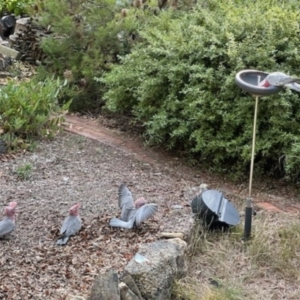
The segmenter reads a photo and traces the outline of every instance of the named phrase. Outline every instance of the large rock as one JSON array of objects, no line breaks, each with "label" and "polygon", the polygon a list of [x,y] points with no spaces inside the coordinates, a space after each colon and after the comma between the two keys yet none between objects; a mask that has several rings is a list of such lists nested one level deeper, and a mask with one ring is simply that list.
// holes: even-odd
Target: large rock
[{"label": "large rock", "polygon": [[[125,283],[128,288],[137,296],[139,300],[143,300],[143,299],[139,290],[135,282],[132,277],[128,274],[124,274],[124,275],[121,279],[122,282]],[[121,293],[121,299],[122,297],[122,291]]]},{"label": "large rock", "polygon": [[85,298],[81,296],[76,296],[70,295],[65,299],[68,300],[85,300]]},{"label": "large rock", "polygon": [[120,300],[119,282],[118,275],[115,270],[109,270],[108,272],[104,274],[99,276],[95,281],[92,287],[91,293],[88,299],[89,300]]},{"label": "large rock", "polygon": [[19,52],[15,50],[0,44],[0,53],[6,56],[8,56],[14,59],[18,59],[20,56],[20,52]]},{"label": "large rock", "polygon": [[140,298],[133,293],[126,284],[127,283],[121,282],[119,285],[121,300],[140,300]]},{"label": "large rock", "polygon": [[138,252],[128,264],[125,269],[125,272],[131,276],[137,285],[141,293],[142,297],[148,300],[165,300],[170,299],[171,291],[172,286],[175,280],[184,277],[187,272],[187,265],[185,257],[185,252],[187,248],[186,242],[179,238],[167,240],[160,240],[149,244],[145,244],[141,246]]}]

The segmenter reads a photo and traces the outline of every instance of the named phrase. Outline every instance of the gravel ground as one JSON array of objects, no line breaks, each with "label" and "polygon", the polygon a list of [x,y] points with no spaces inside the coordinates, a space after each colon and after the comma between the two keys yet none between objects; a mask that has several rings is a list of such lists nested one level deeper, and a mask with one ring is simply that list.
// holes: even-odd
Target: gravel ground
[{"label": "gravel ground", "polygon": [[[191,223],[191,213],[188,204],[195,187],[195,182],[181,178],[180,174],[135,160],[130,154],[89,139],[68,133],[64,133],[51,142],[42,142],[33,153],[27,153],[12,160],[0,162],[0,196],[2,208],[10,201],[18,201],[17,225],[16,230],[8,239],[0,240],[0,299],[65,299],[70,295],[87,296],[95,277],[100,273],[112,268],[121,271],[137,250],[141,243],[155,241],[161,231],[188,231]],[[118,196],[118,187],[122,181],[127,182],[135,198],[143,196],[149,201],[159,204],[159,211],[153,218],[145,222],[141,230],[123,230],[110,228],[107,223],[111,217],[119,215],[117,200]],[[80,215],[83,221],[83,228],[78,236],[73,237],[65,247],[56,246],[55,242],[59,234],[60,227],[71,206],[77,202],[81,203]],[[30,172],[22,171],[27,164]],[[22,175],[29,175],[27,180],[22,179]]]}]

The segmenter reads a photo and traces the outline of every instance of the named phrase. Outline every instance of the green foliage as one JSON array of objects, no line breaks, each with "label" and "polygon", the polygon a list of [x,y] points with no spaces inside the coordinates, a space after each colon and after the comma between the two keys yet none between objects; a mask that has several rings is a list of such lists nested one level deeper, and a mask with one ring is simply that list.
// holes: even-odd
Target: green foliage
[{"label": "green foliage", "polygon": [[11,13],[15,13],[13,14],[19,15],[23,13],[27,12],[28,8],[36,1],[34,0],[1,0],[0,3],[0,13],[5,11]]},{"label": "green foliage", "polygon": [[[145,123],[145,137],[149,143],[164,145],[169,148],[182,149],[206,162],[213,168],[223,171],[248,171],[251,151],[254,98],[240,90],[235,83],[235,75],[239,70],[251,68],[267,71],[280,71],[299,76],[300,49],[299,30],[300,14],[295,1],[223,1],[211,0],[187,13],[183,12],[165,11],[159,17],[152,19],[148,26],[140,32],[142,40],[129,55],[122,57],[122,64],[114,66],[111,72],[107,72],[102,81],[108,87],[105,96],[107,109],[117,112],[132,112],[137,120]],[[260,99],[257,132],[256,160],[255,167],[266,172],[295,179],[299,175],[300,142],[299,138],[300,104],[299,94],[287,90],[271,97]]]},{"label": "green foliage", "polygon": [[60,80],[54,80],[49,78],[42,82],[38,82],[33,79],[29,82],[20,82],[22,83],[11,82],[6,86],[1,89],[0,98],[0,129],[4,132],[2,137],[10,148],[26,148],[30,147],[31,139],[36,138],[53,137],[59,129],[60,125],[64,118],[64,114],[70,104],[70,100],[62,108],[58,104],[58,100],[63,94],[65,86]]},{"label": "green foliage", "polygon": [[30,163],[26,163],[26,164],[19,166],[16,171],[18,178],[22,180],[28,180],[30,178],[32,171],[32,165]]},{"label": "green foliage", "polygon": [[61,76],[68,70],[70,75],[68,79],[71,85],[74,87],[72,95],[74,98],[73,108],[84,110],[91,110],[100,107],[102,102],[102,93],[103,85],[96,83],[93,78],[102,76],[103,72],[109,70],[112,64],[118,61],[118,55],[129,53],[130,49],[137,39],[134,35],[136,28],[146,24],[146,18],[149,13],[141,10],[128,10],[126,18],[122,17],[120,7],[116,7],[115,0],[100,0],[90,1],[76,0],[71,2],[63,0],[49,0],[44,3],[44,8],[40,14],[41,24],[48,26],[50,23],[53,34],[43,40],[42,47],[48,58],[47,70],[55,73]]}]

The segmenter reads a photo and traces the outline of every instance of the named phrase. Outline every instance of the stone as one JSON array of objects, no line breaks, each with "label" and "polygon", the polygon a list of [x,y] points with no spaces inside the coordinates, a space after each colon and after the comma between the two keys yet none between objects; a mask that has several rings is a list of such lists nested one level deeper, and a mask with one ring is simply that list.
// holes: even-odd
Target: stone
[{"label": "stone", "polygon": [[160,234],[160,238],[166,238],[170,239],[171,238],[179,238],[183,240],[184,238],[184,234],[181,232],[161,232]]},{"label": "stone", "polygon": [[116,271],[112,269],[110,270],[104,274],[99,275],[96,279],[92,287],[90,296],[89,296],[88,300],[120,300],[119,281],[118,275]]},{"label": "stone", "polygon": [[121,282],[119,285],[121,300],[140,300],[140,298],[133,293],[124,282]]},{"label": "stone", "polygon": [[17,51],[8,47],[4,46],[5,45],[0,44],[0,53],[6,56],[9,56],[14,59],[18,59],[20,55],[19,51]]},{"label": "stone", "polygon": [[148,300],[169,300],[171,295],[171,289],[174,281],[186,276],[187,272],[187,265],[185,253],[187,249],[187,243],[179,238],[173,238],[175,239],[161,240],[147,244],[143,244],[136,255],[132,259],[125,268],[125,272],[130,275],[137,285],[138,288],[141,293],[142,297]]},{"label": "stone", "polygon": [[142,300],[143,299],[141,294],[136,284],[133,279],[129,274],[125,274],[121,279],[128,287],[138,298],[138,299]]},{"label": "stone", "polygon": [[75,295],[76,296],[72,295],[68,295],[70,296],[67,296],[66,300],[86,300],[84,297]]}]

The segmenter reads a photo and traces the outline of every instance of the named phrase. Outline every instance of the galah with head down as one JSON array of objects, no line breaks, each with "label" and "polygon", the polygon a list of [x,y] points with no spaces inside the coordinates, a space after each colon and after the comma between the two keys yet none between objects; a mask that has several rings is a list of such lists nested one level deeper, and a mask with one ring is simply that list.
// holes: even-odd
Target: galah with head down
[{"label": "galah with head down", "polygon": [[15,220],[16,208],[17,204],[18,203],[14,202],[9,203],[13,205],[5,207],[4,212],[5,217],[4,218],[0,223],[0,238],[12,232],[15,228]]},{"label": "galah with head down", "polygon": [[77,233],[78,233],[81,228],[82,224],[82,222],[79,216],[79,204],[76,204],[70,208],[69,213],[69,214],[65,219],[61,228],[60,232],[61,236],[58,240],[56,244],[59,245],[65,245],[71,236],[76,234]]},{"label": "galah with head down", "polygon": [[294,78],[284,73],[280,72],[274,72],[269,74],[268,74],[265,79],[260,82],[259,85],[261,87],[278,86],[282,86],[287,87],[296,91],[300,92],[300,87],[299,82],[300,84],[300,79],[298,78]]},{"label": "galah with head down", "polygon": [[111,218],[109,225],[113,227],[120,227],[129,229],[140,226],[142,222],[143,222],[155,214],[158,208],[156,204],[152,203],[147,204],[145,198],[139,198],[134,203],[131,191],[129,190],[125,183],[122,183],[119,189],[119,206],[121,209],[121,215],[120,219],[116,218]]}]

